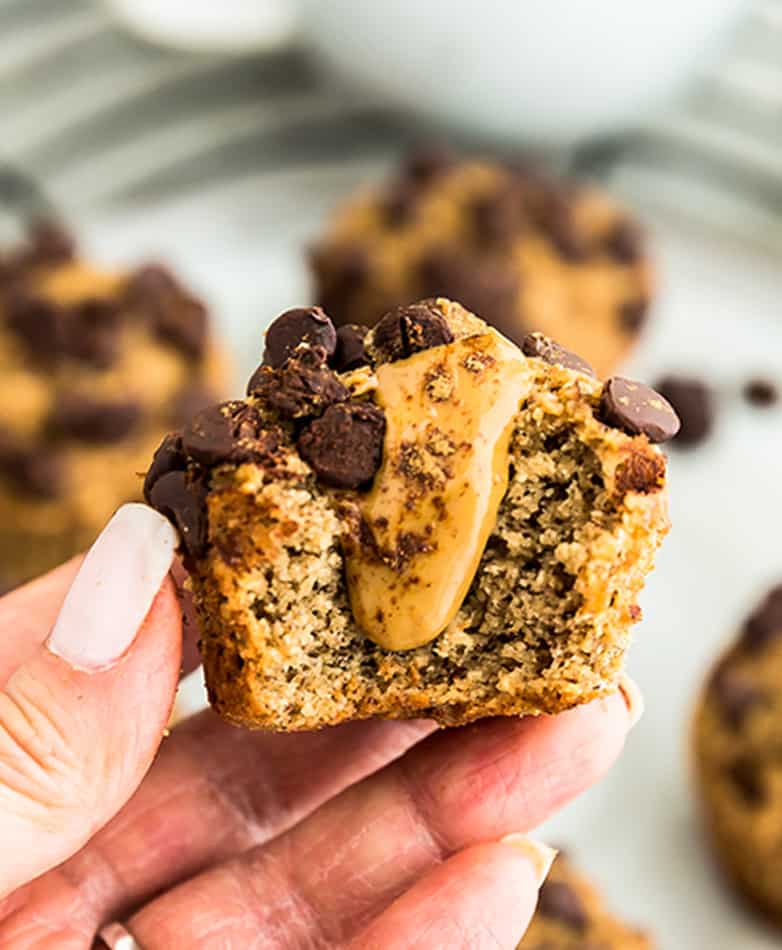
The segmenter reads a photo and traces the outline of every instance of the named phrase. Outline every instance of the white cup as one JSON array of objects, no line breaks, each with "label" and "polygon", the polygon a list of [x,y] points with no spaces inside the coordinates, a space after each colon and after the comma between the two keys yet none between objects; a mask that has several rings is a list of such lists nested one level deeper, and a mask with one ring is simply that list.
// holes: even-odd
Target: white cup
[{"label": "white cup", "polygon": [[304,0],[302,26],[312,46],[341,74],[371,87],[398,104],[472,133],[512,143],[555,145],[569,144],[595,134],[614,132],[635,123],[682,84],[713,53],[745,3],[741,0],[450,0]]}]

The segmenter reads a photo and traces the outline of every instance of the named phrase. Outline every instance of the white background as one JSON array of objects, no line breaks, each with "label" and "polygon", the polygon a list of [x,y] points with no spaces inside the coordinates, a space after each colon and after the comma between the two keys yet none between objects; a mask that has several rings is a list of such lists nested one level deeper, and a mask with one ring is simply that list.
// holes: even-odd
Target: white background
[{"label": "white background", "polygon": [[[602,885],[613,905],[656,932],[660,947],[687,950],[757,950],[779,946],[782,940],[751,920],[720,886],[699,837],[688,775],[688,722],[696,691],[709,663],[765,589],[782,577],[782,407],[757,410],[740,402],[740,386],[750,374],[772,374],[782,385],[782,275],[776,261],[668,220],[651,220],[653,239],[660,266],[660,295],[649,330],[629,371],[651,382],[661,373],[676,369],[701,373],[719,388],[717,429],[708,443],[692,451],[671,450],[671,511],[673,526],[641,602],[645,613],[632,649],[629,668],[646,693],[647,712],[629,740],[624,756],[607,779],[542,831],[547,840],[565,845]],[[176,266],[213,304],[218,324],[232,342],[238,368],[237,389],[257,362],[263,329],[282,309],[309,301],[300,247],[317,230],[327,209],[354,183],[355,169],[319,169],[317,182],[302,173],[281,174],[272,186],[249,179],[208,195],[137,212],[113,212],[80,223],[86,245],[96,257],[121,263],[157,253]]]}]

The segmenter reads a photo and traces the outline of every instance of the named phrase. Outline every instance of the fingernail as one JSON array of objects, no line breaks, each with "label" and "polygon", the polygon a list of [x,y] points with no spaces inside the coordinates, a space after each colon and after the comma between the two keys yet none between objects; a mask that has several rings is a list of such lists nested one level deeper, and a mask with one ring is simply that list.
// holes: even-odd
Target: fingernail
[{"label": "fingernail", "polygon": [[74,668],[87,672],[93,672],[108,668],[118,662],[131,646],[171,565],[178,540],[174,527],[162,516],[143,504],[126,504],[117,511],[88,552],[68,592],[47,642],[47,648]]},{"label": "fingernail", "polygon": [[542,885],[546,878],[553,862],[557,855],[557,850],[550,847],[523,834],[513,833],[502,838],[500,843],[511,846],[523,852],[533,869],[538,887]]},{"label": "fingernail", "polygon": [[618,681],[618,690],[621,694],[627,708],[630,719],[630,728],[634,727],[642,716],[645,708],[645,703],[641,690],[635,681],[625,673],[622,673]]}]

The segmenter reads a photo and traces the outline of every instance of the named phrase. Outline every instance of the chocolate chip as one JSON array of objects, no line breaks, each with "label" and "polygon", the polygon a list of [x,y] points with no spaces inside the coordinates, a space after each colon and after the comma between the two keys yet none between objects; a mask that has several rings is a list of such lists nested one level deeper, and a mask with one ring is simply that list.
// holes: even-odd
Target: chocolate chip
[{"label": "chocolate chip", "polygon": [[348,324],[337,328],[337,340],[333,363],[335,370],[340,373],[355,369],[369,362],[365,347],[365,341],[369,331],[367,327],[353,324]]},{"label": "chocolate chip", "polygon": [[603,250],[620,264],[629,265],[634,263],[643,257],[643,232],[636,223],[628,219],[620,219],[603,239]]},{"label": "chocolate chip", "polygon": [[73,237],[69,234],[61,223],[51,219],[39,219],[32,224],[30,231],[29,247],[26,251],[26,264],[33,266],[48,265],[68,262],[74,258],[76,245]]},{"label": "chocolate chip", "polygon": [[126,286],[123,303],[127,308],[137,310],[148,319],[153,330],[160,339],[174,346],[190,359],[201,360],[206,350],[208,339],[208,314],[203,302],[187,292],[167,269],[159,265],[145,265],[131,276]]},{"label": "chocolate chip", "polygon": [[782,635],[782,584],[772,589],[752,613],[746,621],[742,632],[741,641],[742,646],[751,652],[755,652],[765,647],[768,643]]},{"label": "chocolate chip", "polygon": [[320,347],[298,350],[279,368],[263,365],[258,368],[249,381],[247,391],[249,395],[259,396],[286,419],[298,419],[320,415],[328,405],[349,399],[349,392],[325,362],[325,351]]},{"label": "chocolate chip", "polygon": [[299,345],[306,344],[312,347],[321,347],[325,350],[326,358],[331,358],[336,348],[336,332],[332,321],[320,307],[290,309],[273,321],[266,333],[266,342],[263,363],[279,369]]},{"label": "chocolate chip", "polygon": [[763,692],[752,680],[747,674],[729,667],[722,667],[714,677],[711,684],[711,691],[723,719],[732,727],[736,729],[740,727],[749,711],[764,702],[765,696]]},{"label": "chocolate chip", "polygon": [[434,180],[452,168],[456,163],[456,158],[451,149],[441,143],[433,143],[418,148],[407,157],[402,167],[402,175],[420,187],[431,184]]},{"label": "chocolate chip", "polygon": [[196,559],[202,557],[207,548],[208,528],[207,511],[203,491],[189,482],[187,474],[181,471],[169,471],[157,478],[152,485],[147,499],[150,505],[170,519],[178,529],[185,553]]},{"label": "chocolate chip", "polygon": [[600,402],[599,416],[604,423],[633,435],[646,435],[650,442],[657,443],[663,442],[673,437],[679,429],[679,421],[673,409],[667,401],[650,387],[621,377],[612,377],[604,384]]},{"label": "chocolate chip", "polygon": [[743,389],[744,398],[751,404],[760,407],[767,407],[776,403],[779,398],[779,390],[776,384],[771,380],[760,378],[755,378],[748,381]]},{"label": "chocolate chip", "polygon": [[679,446],[694,446],[703,441],[711,432],[714,420],[714,407],[711,389],[706,383],[696,378],[683,376],[667,376],[660,380],[655,387],[670,403],[679,417],[681,425],[675,441]]},{"label": "chocolate chip", "polygon": [[64,347],[66,354],[101,369],[107,369],[115,364],[120,355],[121,343],[122,314],[118,302],[103,299],[89,298],[71,307],[67,315],[67,331]]},{"label": "chocolate chip", "polygon": [[426,257],[421,266],[420,275],[424,295],[431,297],[443,296],[459,302],[465,307],[490,323],[515,342],[520,343],[526,332],[518,313],[519,280],[516,273],[496,261],[471,259],[454,248],[439,248]]},{"label": "chocolate chip", "polygon": [[187,456],[183,447],[182,437],[180,433],[171,433],[166,435],[158,448],[155,452],[151,463],[145,477],[143,492],[146,501],[151,505],[151,490],[157,480],[167,473],[179,471],[184,472],[187,467]]},{"label": "chocolate chip", "polygon": [[766,792],[762,774],[758,763],[747,756],[741,756],[732,763],[727,769],[727,774],[737,791],[745,802],[751,805],[760,805],[766,800]]},{"label": "chocolate chip", "polygon": [[261,462],[270,465],[276,460],[281,444],[281,432],[267,425],[256,408],[242,401],[230,401],[203,410],[196,415],[182,433],[183,448],[189,457],[206,466],[225,464],[239,465],[248,462]]},{"label": "chocolate chip", "polygon": [[143,407],[136,401],[131,399],[103,400],[74,392],[67,392],[59,395],[48,420],[49,426],[54,435],[67,437],[94,444],[107,444],[119,442],[126,438],[140,422]]},{"label": "chocolate chip", "polygon": [[385,223],[392,228],[400,227],[409,223],[414,219],[419,197],[419,190],[415,183],[406,180],[402,180],[391,184],[383,196],[380,204]]},{"label": "chocolate chip", "polygon": [[53,500],[62,494],[64,478],[64,471],[61,458],[49,447],[38,447],[23,445],[13,433],[3,428],[0,432],[0,471],[21,495],[43,500]]},{"label": "chocolate chip", "polygon": [[373,336],[373,343],[377,350],[389,361],[405,358],[417,352],[453,342],[453,334],[444,317],[434,302],[422,301],[414,304],[398,307],[386,314],[376,325]]},{"label": "chocolate chip", "polygon": [[184,387],[174,396],[171,416],[173,425],[178,428],[184,425],[199,411],[217,402],[214,391],[203,382],[195,382]]},{"label": "chocolate chip", "polygon": [[556,921],[578,932],[582,932],[586,929],[588,922],[588,916],[580,898],[574,889],[564,881],[546,880],[539,891],[538,911],[542,916]]},{"label": "chocolate chip", "polygon": [[521,209],[518,189],[508,187],[494,194],[482,197],[473,204],[471,214],[474,230],[479,241],[486,245],[493,246],[497,245],[502,246],[506,245],[516,237],[521,229],[524,221]]},{"label": "chocolate chip", "polygon": [[366,283],[371,271],[368,251],[362,244],[331,244],[326,243],[310,249],[310,264],[317,281],[317,302],[332,318],[335,324],[348,322],[354,296]]},{"label": "chocolate chip", "polygon": [[59,356],[66,350],[66,341],[68,334],[68,314],[64,309],[53,301],[23,289],[19,289],[11,293],[7,302],[7,325],[27,346],[34,357],[47,358]]},{"label": "chocolate chip", "polygon": [[639,296],[625,301],[619,305],[618,318],[621,329],[628,333],[636,333],[642,328],[646,321],[648,314],[650,302],[647,297]]},{"label": "chocolate chip", "polygon": [[641,494],[648,494],[655,493],[663,488],[666,470],[666,463],[664,458],[661,454],[647,455],[641,452],[632,452],[617,467],[615,473],[615,487],[618,494],[623,495],[628,492],[633,492]]},{"label": "chocolate chip", "polygon": [[313,421],[303,430],[298,440],[298,448],[301,455],[312,467],[319,479],[333,488],[352,489],[368,486],[381,464],[385,422],[384,414],[380,409],[372,405],[361,403],[339,403],[328,408],[320,418]]},{"label": "chocolate chip", "polygon": [[521,346],[522,351],[526,356],[539,358],[548,364],[557,365],[580,372],[596,378],[596,374],[593,368],[579,356],[566,349],[540,332],[533,332],[524,337]]},{"label": "chocolate chip", "polygon": [[584,262],[591,254],[591,248],[589,240],[576,218],[572,202],[565,200],[558,200],[550,204],[543,222],[544,229],[561,258],[570,263],[576,264]]}]

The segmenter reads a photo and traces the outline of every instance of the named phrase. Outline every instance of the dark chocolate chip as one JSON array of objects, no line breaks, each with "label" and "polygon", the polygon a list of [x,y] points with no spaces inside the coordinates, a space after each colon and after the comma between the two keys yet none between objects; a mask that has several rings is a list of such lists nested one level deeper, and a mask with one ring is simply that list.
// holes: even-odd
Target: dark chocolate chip
[{"label": "dark chocolate chip", "polygon": [[385,424],[384,413],[375,406],[363,403],[339,403],[328,408],[320,418],[313,421],[302,432],[298,440],[298,448],[301,455],[312,467],[319,479],[331,487],[346,489],[354,489],[368,486],[381,464]]},{"label": "dark chocolate chip", "polygon": [[64,470],[61,458],[49,447],[33,447],[22,444],[14,434],[6,429],[0,429],[0,471],[11,483],[20,494],[42,500],[51,500],[61,495],[64,481]]},{"label": "dark chocolate chip", "polygon": [[135,429],[142,416],[142,406],[135,400],[130,399],[108,400],[100,400],[88,395],[74,392],[61,393],[56,400],[49,419],[49,426],[54,436],[61,436],[95,444],[107,444],[122,441]]},{"label": "dark chocolate chip", "polygon": [[615,224],[604,238],[602,246],[604,251],[619,263],[626,265],[633,264],[643,257],[643,233],[640,227],[634,222],[628,219],[621,219]]},{"label": "dark chocolate chip", "polygon": [[374,327],[372,334],[372,344],[384,360],[390,362],[405,358],[409,355],[405,349],[401,328],[396,309],[385,314]]},{"label": "dark chocolate chip", "polygon": [[658,381],[656,387],[672,406],[679,417],[681,424],[675,443],[684,446],[694,446],[705,440],[712,430],[715,412],[711,388],[704,382],[696,378],[670,375]]},{"label": "dark chocolate chip", "polygon": [[418,206],[419,190],[415,183],[407,180],[401,180],[390,185],[381,199],[381,207],[385,223],[392,228],[400,227],[409,223],[413,220]]},{"label": "dark chocolate chip", "polygon": [[75,255],[76,244],[73,236],[69,234],[61,223],[50,219],[40,219],[32,223],[30,231],[29,247],[26,251],[26,264],[33,266],[48,265],[62,263],[72,260]]},{"label": "dark chocolate chip", "polygon": [[493,325],[517,344],[521,342],[527,330],[518,312],[519,279],[516,273],[500,263],[488,260],[473,260],[454,248],[439,248],[426,257],[421,265],[420,276],[424,295],[430,297],[443,296],[459,302],[465,307]]},{"label": "dark chocolate chip", "polygon": [[66,310],[54,302],[37,294],[31,293],[22,288],[10,294],[7,304],[7,326],[27,345],[33,356],[40,358],[56,357],[65,351],[68,332],[68,314]]},{"label": "dark chocolate chip", "polygon": [[545,362],[554,365],[560,365],[566,368],[578,371],[596,378],[596,374],[593,368],[579,356],[573,353],[539,332],[534,332],[526,335],[520,347],[526,356],[539,358]]},{"label": "dark chocolate chip", "polygon": [[355,369],[369,362],[365,347],[365,341],[369,331],[367,327],[354,324],[347,324],[337,329],[337,342],[333,362],[334,369],[340,373]]},{"label": "dark chocolate chip", "polygon": [[214,391],[203,382],[195,382],[184,387],[174,396],[171,416],[174,427],[180,427],[188,423],[197,412],[217,402]]},{"label": "dark chocolate chip", "polygon": [[562,881],[546,880],[539,891],[538,912],[543,916],[549,919],[554,920],[573,930],[581,932],[586,929],[588,922],[587,913],[580,898],[574,889],[568,884]]},{"label": "dark chocolate chip", "polygon": [[620,328],[627,333],[636,333],[642,328],[646,321],[648,314],[650,302],[647,297],[639,296],[625,301],[619,305],[618,316]]},{"label": "dark chocolate chip", "polygon": [[742,632],[741,641],[742,646],[751,652],[755,652],[765,647],[768,643],[782,635],[782,584],[772,589],[755,609],[746,621]]},{"label": "dark chocolate chip", "polygon": [[356,293],[366,284],[371,271],[368,250],[361,244],[331,244],[327,243],[310,249],[310,263],[317,282],[316,298],[318,303],[331,317],[335,324],[345,323],[349,322]]},{"label": "dark chocolate chip", "polygon": [[398,307],[386,314],[376,325],[373,337],[374,346],[389,361],[405,358],[417,352],[434,347],[447,344],[453,341],[453,334],[444,317],[434,302],[422,301],[414,304]]},{"label": "dark chocolate chip", "polygon": [[745,398],[750,404],[760,407],[767,407],[776,403],[779,399],[779,390],[777,386],[773,381],[762,378],[755,378],[748,381],[742,390]]},{"label": "dark chocolate chip", "polygon": [[197,414],[185,428],[182,435],[183,448],[189,457],[206,466],[225,464],[237,465],[252,461],[269,461],[281,446],[279,432],[265,426],[261,415],[252,405],[239,401],[230,401],[203,410]]},{"label": "dark chocolate chip", "polygon": [[604,423],[633,435],[646,435],[650,442],[657,443],[663,442],[673,437],[679,431],[679,419],[670,404],[658,393],[643,384],[620,377],[612,377],[604,384],[600,402],[599,416]]},{"label": "dark chocolate chip", "polygon": [[711,691],[722,717],[729,725],[735,729],[739,728],[750,711],[764,702],[765,694],[752,680],[749,675],[738,670],[726,666],[718,670],[711,683]]},{"label": "dark chocolate chip", "polygon": [[332,322],[325,312],[319,307],[289,309],[275,319],[267,330],[263,363],[279,369],[299,345],[307,344],[311,347],[322,347],[328,360],[334,354],[336,347],[336,331]]},{"label": "dark chocolate chip", "polygon": [[136,309],[148,319],[153,331],[162,340],[177,348],[190,359],[199,360],[204,356],[208,341],[208,315],[204,303],[186,291],[166,268],[154,264],[144,266],[131,276],[125,288],[124,305],[131,309]]},{"label": "dark chocolate chip", "polygon": [[494,194],[482,197],[473,204],[471,214],[476,236],[481,243],[491,246],[505,246],[518,235],[524,222],[518,189],[508,187]]},{"label": "dark chocolate chip", "polygon": [[739,794],[746,803],[757,806],[763,803],[766,798],[766,791],[759,763],[747,756],[741,756],[732,763],[727,769],[727,774]]},{"label": "dark chocolate chip", "polygon": [[328,405],[349,399],[349,392],[325,361],[325,351],[320,347],[299,349],[277,369],[267,365],[261,365],[252,376],[248,384],[248,395],[259,396],[286,419],[299,419],[320,415]]},{"label": "dark chocolate chip", "polygon": [[562,259],[570,263],[577,264],[582,263],[590,257],[592,249],[588,238],[576,219],[571,201],[564,200],[552,203],[548,209],[546,218],[543,222],[543,226],[550,240]]},{"label": "dark chocolate chip", "polygon": [[189,482],[187,474],[181,471],[168,471],[155,480],[151,487],[148,497],[149,504],[170,519],[178,529],[184,552],[194,558],[198,558],[204,555],[207,546],[208,526],[207,512],[203,491]]},{"label": "dark chocolate chip", "polygon": [[145,477],[143,491],[145,500],[151,505],[151,490],[156,481],[167,473],[179,471],[184,472],[187,467],[187,457],[183,447],[182,437],[180,433],[171,433],[166,435],[158,448],[155,452],[151,463]]},{"label": "dark chocolate chip", "polygon": [[420,187],[428,185],[453,167],[456,163],[456,158],[452,150],[440,143],[433,143],[417,148],[407,157],[403,165],[402,172],[403,177],[413,182]]},{"label": "dark chocolate chip", "polygon": [[67,355],[102,369],[107,369],[115,364],[120,355],[121,345],[122,314],[118,302],[103,299],[89,298],[71,308],[67,315],[67,334],[64,347]]}]

